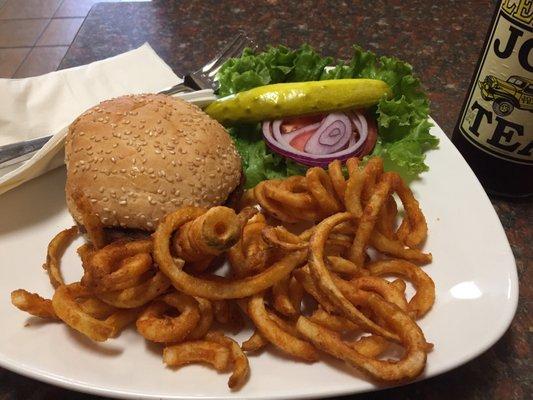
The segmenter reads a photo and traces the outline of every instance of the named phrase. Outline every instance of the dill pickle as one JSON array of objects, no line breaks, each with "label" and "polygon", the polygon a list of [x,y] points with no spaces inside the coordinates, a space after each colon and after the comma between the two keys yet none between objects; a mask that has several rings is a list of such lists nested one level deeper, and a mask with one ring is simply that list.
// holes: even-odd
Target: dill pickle
[{"label": "dill pickle", "polygon": [[206,108],[205,112],[222,123],[249,122],[277,119],[284,117],[311,114],[355,108],[365,108],[375,105],[383,97],[390,97],[391,91],[388,85],[381,80],[367,79],[342,79],[332,80],[272,84],[255,88],[219,99],[212,103]]}]

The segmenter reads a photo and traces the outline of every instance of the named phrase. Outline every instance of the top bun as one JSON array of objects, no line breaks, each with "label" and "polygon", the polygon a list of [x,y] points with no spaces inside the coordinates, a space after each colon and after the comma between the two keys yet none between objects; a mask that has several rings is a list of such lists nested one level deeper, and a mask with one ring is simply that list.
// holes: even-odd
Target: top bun
[{"label": "top bun", "polygon": [[163,216],[183,206],[209,207],[222,204],[239,184],[242,172],[241,161],[232,140],[223,127],[194,105],[169,96],[148,94],[125,96],[103,102],[85,112],[70,125],[65,147],[65,155],[67,170],[66,197],[69,210],[78,223],[83,223],[81,216],[74,199],[81,195],[89,201],[93,211],[105,226],[135,228],[153,231]]}]

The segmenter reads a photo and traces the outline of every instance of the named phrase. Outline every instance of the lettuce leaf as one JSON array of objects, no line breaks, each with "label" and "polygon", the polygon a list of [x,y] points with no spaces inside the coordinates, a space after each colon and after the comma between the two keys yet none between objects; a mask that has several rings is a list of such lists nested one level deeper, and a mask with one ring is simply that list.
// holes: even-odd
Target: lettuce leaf
[{"label": "lettuce leaf", "polygon": [[429,133],[432,124],[426,120],[421,120],[416,126],[401,139],[396,141],[386,142],[383,138],[379,137],[375,148],[371,155],[383,157],[386,170],[397,170],[405,179],[411,180],[415,178],[420,174],[428,170],[427,166],[424,162],[425,157],[423,153],[427,150],[438,147],[438,139]]},{"label": "lettuce leaf", "polygon": [[[378,126],[378,141],[372,154],[383,157],[387,169],[399,171],[405,178],[412,179],[428,169],[425,163],[425,151],[438,147],[438,139],[430,134],[431,123],[428,122],[429,108],[429,101],[418,78],[414,77],[411,65],[393,57],[378,57],[372,52],[363,50],[360,46],[353,46],[353,56],[349,61],[335,60],[330,57],[323,57],[305,43],[299,49],[291,50],[284,46],[268,47],[265,51],[257,53],[250,49],[245,49],[241,57],[228,60],[221,68],[218,75],[220,85],[218,95],[225,96],[263,85],[285,82],[295,82],[315,80],[361,78],[382,79],[392,88],[393,96],[389,99],[382,99],[373,110]],[[260,124],[230,127],[230,132],[243,159],[244,168],[247,179],[247,187],[252,187],[263,179],[278,178],[303,173],[307,167],[301,166],[270,151],[261,138]]]},{"label": "lettuce leaf", "polygon": [[225,96],[247,90],[256,87],[274,83],[319,80],[325,67],[334,60],[330,57],[322,57],[309,46],[304,44],[297,50],[291,50],[284,46],[268,47],[266,51],[257,53],[250,49],[245,49],[240,57],[228,60],[223,64],[218,73],[219,86],[218,96]]},{"label": "lettuce leaf", "polygon": [[246,176],[246,188],[253,187],[263,180],[283,178],[288,176],[305,174],[306,167],[299,165],[272,152],[268,149],[261,135],[259,124],[255,125],[242,125],[229,128],[229,132],[235,143],[237,150],[240,154],[243,162],[243,166]]}]

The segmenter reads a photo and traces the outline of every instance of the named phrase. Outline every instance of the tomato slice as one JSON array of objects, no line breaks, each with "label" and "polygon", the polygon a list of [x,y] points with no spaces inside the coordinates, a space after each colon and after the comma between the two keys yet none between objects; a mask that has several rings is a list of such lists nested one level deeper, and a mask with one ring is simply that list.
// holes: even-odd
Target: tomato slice
[{"label": "tomato slice", "polygon": [[367,155],[372,152],[375,146],[377,139],[377,130],[376,121],[367,114],[365,116],[367,120],[368,130],[368,135],[365,143],[363,148],[361,152],[361,156]]},{"label": "tomato slice", "polygon": [[306,144],[311,137],[316,131],[312,131],[304,133],[303,133],[294,138],[290,143],[291,146],[296,149],[303,152],[305,151],[304,149]]},{"label": "tomato slice", "polygon": [[289,133],[308,125],[314,124],[321,121],[324,117],[324,115],[314,115],[312,116],[303,116],[291,117],[284,119],[284,120],[280,128],[282,133]]}]

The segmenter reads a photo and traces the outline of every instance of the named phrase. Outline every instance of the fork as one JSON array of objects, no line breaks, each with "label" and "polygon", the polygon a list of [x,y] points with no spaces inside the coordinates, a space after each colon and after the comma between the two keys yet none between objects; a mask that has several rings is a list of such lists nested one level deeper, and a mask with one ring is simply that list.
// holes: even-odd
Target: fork
[{"label": "fork", "polygon": [[158,93],[169,95],[185,91],[208,89],[212,89],[215,91],[220,87],[216,75],[223,64],[230,58],[240,55],[245,47],[255,48],[256,46],[254,42],[246,36],[244,32],[240,31],[215,57],[198,70],[184,76],[183,82]]},{"label": "fork", "polygon": [[[218,90],[219,84],[216,75],[220,68],[228,59],[240,55],[245,47],[257,48],[255,43],[247,37],[245,33],[240,31],[217,55],[198,70],[184,76],[184,81],[168,89],[158,92],[162,94],[170,95],[179,93],[192,92],[198,90],[207,89]],[[44,146],[53,135],[49,135],[35,139],[8,144],[0,147],[0,168],[20,162],[30,158],[32,154]]]}]

